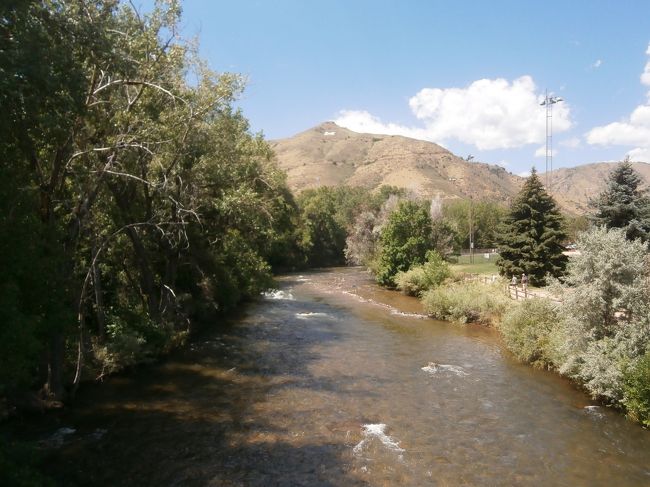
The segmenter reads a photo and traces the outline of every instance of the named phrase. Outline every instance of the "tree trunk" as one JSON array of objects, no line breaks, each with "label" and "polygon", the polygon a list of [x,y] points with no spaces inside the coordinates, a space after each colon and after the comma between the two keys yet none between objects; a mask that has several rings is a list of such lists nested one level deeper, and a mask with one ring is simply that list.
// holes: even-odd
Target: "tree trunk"
[{"label": "tree trunk", "polygon": [[[126,227],[126,233],[131,241],[136,257],[136,262],[140,271],[140,285],[147,298],[148,308],[149,314],[151,319],[158,321],[160,317],[160,308],[155,279],[145,247],[135,227]],[[125,193],[119,188],[114,185],[109,186],[122,215],[125,224],[133,223],[129,217],[129,203]]]},{"label": "tree trunk", "polygon": [[[97,332],[102,344],[105,340],[106,329],[103,297],[101,279],[101,275],[96,261],[93,258],[92,269],[92,278],[95,297],[97,326]],[[97,255],[97,251],[95,247],[93,250],[93,256]]]}]

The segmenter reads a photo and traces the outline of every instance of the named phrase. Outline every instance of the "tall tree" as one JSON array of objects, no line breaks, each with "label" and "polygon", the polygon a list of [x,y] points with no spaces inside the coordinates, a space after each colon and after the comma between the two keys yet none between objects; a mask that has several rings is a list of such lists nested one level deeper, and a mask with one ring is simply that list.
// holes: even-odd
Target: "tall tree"
[{"label": "tall tree", "polygon": [[377,281],[383,286],[395,286],[394,277],[399,271],[407,271],[414,265],[419,265],[425,263],[427,251],[434,249],[433,230],[427,202],[419,202],[407,200],[401,200],[395,210],[391,213],[381,231],[379,242],[379,250],[377,258],[373,265]]},{"label": "tall tree", "polygon": [[525,273],[529,276],[531,284],[544,284],[546,275],[559,276],[565,271],[567,258],[563,253],[562,242],[567,238],[563,228],[563,220],[555,201],[545,190],[534,168],[532,172],[514,201],[501,227],[500,246],[500,257],[497,262],[501,275],[508,276]]},{"label": "tall tree", "polygon": [[642,177],[636,172],[627,158],[617,166],[609,175],[606,188],[592,204],[596,211],[593,219],[596,224],[610,228],[620,228],[624,229],[627,239],[632,240],[639,238],[646,242],[650,236],[650,199],[646,196],[646,192],[641,190]]},{"label": "tall tree", "polygon": [[189,322],[203,310],[224,310],[259,293],[270,280],[270,261],[281,263],[281,254],[294,248],[296,207],[286,186],[286,177],[274,165],[269,144],[250,133],[246,119],[231,105],[244,86],[239,75],[213,73],[198,58],[194,47],[177,37],[180,8],[176,0],[157,1],[150,13],[142,14],[126,3],[111,0],[46,0],[39,2],[4,2],[0,8],[0,103],[6,116],[0,118],[0,272],[0,395],[41,382],[43,395],[60,400],[71,381],[76,387],[82,376],[114,370],[169,348],[186,334]]}]

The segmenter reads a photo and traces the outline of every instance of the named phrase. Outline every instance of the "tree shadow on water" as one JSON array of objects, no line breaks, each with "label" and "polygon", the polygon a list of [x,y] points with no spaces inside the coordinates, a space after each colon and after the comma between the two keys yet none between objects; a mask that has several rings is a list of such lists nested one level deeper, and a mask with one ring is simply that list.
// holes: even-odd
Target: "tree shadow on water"
[{"label": "tree shadow on water", "polygon": [[47,455],[45,470],[62,486],[100,486],[307,485],[311,486],[366,485],[351,470],[351,446],[340,431],[324,432],[313,425],[314,412],[294,411],[293,405],[276,401],[269,405],[269,396],[297,386],[296,394],[303,390],[341,394],[360,393],[346,386],[347,377],[313,377],[308,366],[321,357],[315,348],[335,345],[341,338],[341,331],[326,320],[307,323],[294,317],[298,312],[333,312],[326,305],[311,302],[287,301],[255,305],[239,323],[214,334],[205,334],[183,351],[165,363],[137,370],[129,375],[111,378],[104,384],[84,388],[74,405],[59,415],[59,424],[77,429],[60,449],[52,449]]}]

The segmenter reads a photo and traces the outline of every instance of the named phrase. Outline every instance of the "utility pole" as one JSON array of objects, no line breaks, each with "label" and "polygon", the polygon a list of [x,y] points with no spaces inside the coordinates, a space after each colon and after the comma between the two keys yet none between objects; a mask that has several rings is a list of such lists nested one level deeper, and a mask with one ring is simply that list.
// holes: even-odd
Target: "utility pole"
[{"label": "utility pole", "polygon": [[473,225],[473,198],[474,197],[470,196],[469,217],[469,232],[470,254],[470,263],[473,264],[474,262],[474,245],[473,232],[474,234]]},{"label": "utility pole", "polygon": [[556,103],[563,101],[564,100],[560,97],[549,96],[548,91],[546,89],[544,101],[540,105],[546,107],[546,153],[545,182],[546,188],[549,193],[551,193],[551,187],[552,183],[551,179],[552,167],[552,160],[553,156],[552,151],[552,106]]}]

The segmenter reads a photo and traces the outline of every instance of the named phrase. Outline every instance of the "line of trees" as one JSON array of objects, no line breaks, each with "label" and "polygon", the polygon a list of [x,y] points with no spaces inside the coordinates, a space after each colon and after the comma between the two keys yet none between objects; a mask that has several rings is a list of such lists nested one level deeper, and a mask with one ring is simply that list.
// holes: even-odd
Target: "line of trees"
[{"label": "line of trees", "polygon": [[41,399],[60,401],[86,377],[94,377],[152,357],[178,343],[198,319],[228,309],[270,285],[272,266],[287,267],[300,260],[301,250],[296,228],[301,216],[281,172],[274,165],[270,148],[261,137],[251,135],[246,119],[232,105],[244,86],[239,75],[213,73],[197,56],[195,46],[178,38],[180,9],[176,1],[158,2],[151,12],[143,15],[125,3],[111,0],[51,0],[39,2],[3,2],[0,15],[0,169],[0,395],[20,404],[28,390],[40,390]]}]

